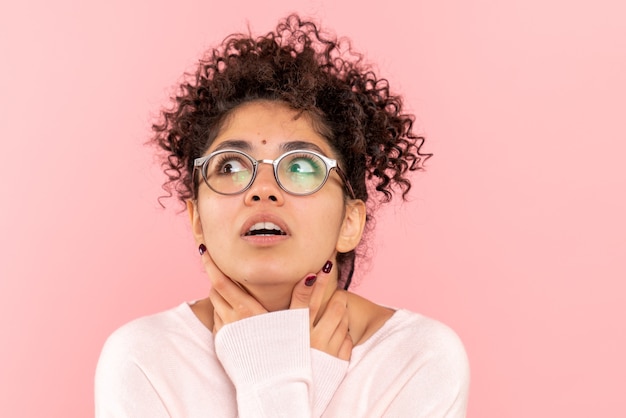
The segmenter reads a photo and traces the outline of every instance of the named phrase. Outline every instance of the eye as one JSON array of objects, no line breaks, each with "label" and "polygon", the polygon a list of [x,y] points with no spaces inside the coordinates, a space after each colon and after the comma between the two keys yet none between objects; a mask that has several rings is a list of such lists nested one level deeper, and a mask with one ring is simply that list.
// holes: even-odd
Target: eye
[{"label": "eye", "polygon": [[219,175],[226,175],[239,173],[243,171],[250,171],[250,162],[243,157],[239,155],[235,154],[224,154],[220,155],[216,163],[211,165],[211,171]]},{"label": "eye", "polygon": [[286,170],[290,173],[299,174],[317,174],[322,171],[320,165],[316,156],[312,155],[304,154],[306,155],[297,155],[290,159]]}]

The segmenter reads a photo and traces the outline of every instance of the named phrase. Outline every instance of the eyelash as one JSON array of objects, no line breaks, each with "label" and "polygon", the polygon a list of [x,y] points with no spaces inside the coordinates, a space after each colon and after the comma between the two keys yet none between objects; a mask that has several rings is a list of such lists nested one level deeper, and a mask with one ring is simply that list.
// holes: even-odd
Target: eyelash
[{"label": "eyelash", "polygon": [[223,167],[223,166],[226,162],[235,160],[243,165],[245,165],[245,161],[246,162],[244,158],[238,155],[230,154],[222,154],[224,155],[220,155],[217,161],[216,168],[219,168],[218,169],[221,174]]},{"label": "eyelash", "polygon": [[298,159],[305,159],[309,160],[313,162],[316,162],[317,159],[316,159],[315,155],[306,153],[301,153],[303,154],[293,154],[289,157],[293,160]]}]

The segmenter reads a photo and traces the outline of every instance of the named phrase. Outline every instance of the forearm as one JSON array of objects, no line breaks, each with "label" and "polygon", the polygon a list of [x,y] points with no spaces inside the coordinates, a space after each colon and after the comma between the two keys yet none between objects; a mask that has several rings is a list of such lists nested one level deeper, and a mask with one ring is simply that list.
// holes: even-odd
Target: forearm
[{"label": "forearm", "polygon": [[215,336],[216,353],[226,372],[236,388],[239,418],[256,417],[313,417],[312,375],[309,336],[309,321],[307,308],[295,310],[281,311],[258,315],[226,325]]}]

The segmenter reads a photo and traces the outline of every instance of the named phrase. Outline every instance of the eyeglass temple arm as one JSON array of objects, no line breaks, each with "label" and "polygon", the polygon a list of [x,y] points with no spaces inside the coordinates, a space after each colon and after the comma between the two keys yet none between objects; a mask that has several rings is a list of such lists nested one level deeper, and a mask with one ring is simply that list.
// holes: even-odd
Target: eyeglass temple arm
[{"label": "eyeglass temple arm", "polygon": [[334,168],[341,178],[349,194],[352,199],[356,199],[356,197],[353,189],[347,177],[343,171],[337,166],[334,167]]}]

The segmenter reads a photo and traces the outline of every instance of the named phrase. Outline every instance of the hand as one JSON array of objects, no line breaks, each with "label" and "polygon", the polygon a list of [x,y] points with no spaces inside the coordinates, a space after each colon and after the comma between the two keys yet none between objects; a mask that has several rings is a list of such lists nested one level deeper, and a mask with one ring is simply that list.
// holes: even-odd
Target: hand
[{"label": "hand", "polygon": [[202,256],[205,269],[210,279],[212,284],[209,298],[213,306],[213,333],[215,334],[225,325],[246,318],[268,312],[253,296],[252,296],[244,289],[225,275],[215,264],[208,252],[205,252]]},{"label": "hand", "polygon": [[[347,305],[349,294],[345,291],[336,289],[336,284],[330,280],[330,275],[320,271],[313,286],[305,286],[306,279],[299,282],[294,289],[291,302],[290,309],[303,308],[308,306],[310,318],[310,333],[311,347],[344,360],[350,360],[353,342],[349,333],[349,321]],[[321,311],[325,297],[330,293],[331,295],[325,306]]]},{"label": "hand", "polygon": [[[268,312],[266,308],[244,288],[224,274],[216,265],[208,252],[205,252],[202,256],[205,269],[211,281],[212,286],[209,295],[209,299],[213,307],[213,323],[212,330],[215,335],[224,325],[243,319]],[[306,288],[302,294],[308,302],[312,292],[312,287],[302,286]]]}]

